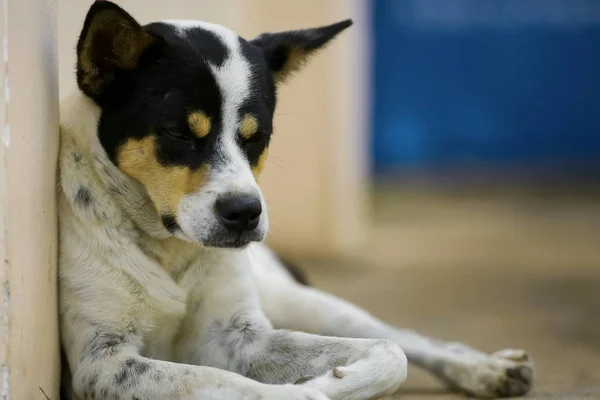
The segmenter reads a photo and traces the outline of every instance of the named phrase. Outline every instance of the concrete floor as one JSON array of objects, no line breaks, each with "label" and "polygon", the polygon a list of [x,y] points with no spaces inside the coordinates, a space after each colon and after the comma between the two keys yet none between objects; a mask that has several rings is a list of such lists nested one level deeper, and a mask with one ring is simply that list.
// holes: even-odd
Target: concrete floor
[{"label": "concrete floor", "polygon": [[[532,196],[520,194],[458,197],[412,195],[408,196],[386,191],[378,193],[375,202],[374,226],[370,246],[378,251],[365,254],[360,261],[308,262],[308,275],[314,285],[359,304],[386,321],[444,339],[460,341],[489,352],[509,347],[526,349],[532,356],[536,365],[535,391],[527,398],[542,399],[600,399],[600,201],[592,196]],[[413,367],[398,398],[442,400],[460,398],[447,392],[425,373]]]}]

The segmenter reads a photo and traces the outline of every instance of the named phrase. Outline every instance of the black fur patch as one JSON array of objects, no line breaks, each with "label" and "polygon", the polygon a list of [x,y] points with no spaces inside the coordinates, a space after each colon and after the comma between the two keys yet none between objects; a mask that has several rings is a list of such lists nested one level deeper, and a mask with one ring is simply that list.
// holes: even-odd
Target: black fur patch
[{"label": "black fur patch", "polygon": [[[186,30],[187,45],[191,46],[190,53],[195,52],[197,56],[201,56],[208,62],[216,66],[222,66],[228,55],[228,49],[221,43],[220,38],[210,31],[197,27],[188,27]],[[145,26],[147,30],[160,37],[169,45],[175,47],[184,47],[182,41],[182,37],[175,26],[161,22],[154,22]]]},{"label": "black fur patch", "polygon": [[99,376],[97,372],[94,372],[85,383],[84,396],[85,399],[95,399],[96,386],[98,381]]},{"label": "black fur patch", "polygon": [[[156,159],[163,165],[185,166],[194,170],[210,162],[215,152],[216,139],[221,133],[222,95],[208,64],[221,65],[229,51],[212,32],[198,28],[186,29],[186,37],[182,37],[175,27],[162,23],[151,23],[144,28],[160,39],[143,55],[135,71],[117,71],[113,83],[98,102],[102,110],[98,131],[100,142],[115,163],[119,146],[130,138],[139,139],[151,135],[156,137],[157,150]],[[201,111],[211,120],[211,134],[201,138],[196,137],[190,129],[187,119],[188,112]],[[176,132],[182,139],[174,139],[168,132]]]},{"label": "black fur patch", "polygon": [[165,227],[170,233],[174,233],[181,230],[181,229],[174,216],[170,214],[166,214],[161,217],[162,223]]},{"label": "black fur patch", "polygon": [[74,199],[76,204],[83,207],[89,207],[92,202],[93,198],[91,193],[89,189],[83,186],[81,186],[78,190]]},{"label": "black fur patch", "polygon": [[139,378],[143,375],[150,371],[151,367],[149,363],[142,361],[137,360],[133,358],[128,358],[125,362],[121,369],[115,376],[114,380],[115,384],[124,387],[130,388],[138,384]]}]

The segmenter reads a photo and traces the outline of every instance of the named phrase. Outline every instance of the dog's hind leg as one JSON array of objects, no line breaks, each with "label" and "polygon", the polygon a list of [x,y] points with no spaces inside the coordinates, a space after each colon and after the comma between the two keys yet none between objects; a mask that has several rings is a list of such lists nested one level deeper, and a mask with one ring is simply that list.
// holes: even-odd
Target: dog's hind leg
[{"label": "dog's hind leg", "polygon": [[429,338],[412,331],[397,329],[373,317],[367,312],[348,302],[310,287],[298,284],[274,255],[267,248],[261,247],[254,251],[256,259],[253,265],[253,274],[258,286],[263,310],[276,328],[297,330],[322,335],[361,338],[388,339],[398,344],[404,350],[409,362],[430,372],[453,389],[482,397],[498,397],[522,395],[530,389],[532,382],[532,361],[526,353],[520,350],[505,350],[489,355],[459,343],[451,343]]}]

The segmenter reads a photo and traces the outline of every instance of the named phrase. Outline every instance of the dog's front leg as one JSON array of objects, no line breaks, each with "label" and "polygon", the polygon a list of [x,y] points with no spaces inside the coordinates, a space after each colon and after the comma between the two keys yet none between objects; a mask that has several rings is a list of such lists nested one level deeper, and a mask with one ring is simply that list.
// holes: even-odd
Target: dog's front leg
[{"label": "dog's front leg", "polygon": [[407,360],[400,347],[390,341],[382,340],[335,338],[273,329],[270,323],[262,312],[249,270],[247,254],[227,252],[206,251],[202,266],[193,267],[180,279],[180,284],[188,287],[192,295],[177,347],[178,361],[187,363],[211,366],[235,372],[264,383],[277,384],[295,383],[300,386],[317,389],[333,399],[358,400],[377,398],[393,393],[406,378]]},{"label": "dog's front leg", "polygon": [[[272,385],[261,383],[231,372],[205,366],[187,365],[148,358],[141,355],[142,339],[134,329],[130,329],[121,322],[124,316],[128,318],[128,309],[124,308],[113,318],[108,314],[95,318],[74,306],[73,297],[66,288],[64,283],[62,292],[61,333],[70,369],[73,373],[72,384],[74,399],[81,400],[101,399],[106,400],[259,400],[328,400],[324,394],[315,389],[288,385]],[[109,293],[107,297],[101,300],[108,304],[108,297],[118,298],[118,293]]]}]

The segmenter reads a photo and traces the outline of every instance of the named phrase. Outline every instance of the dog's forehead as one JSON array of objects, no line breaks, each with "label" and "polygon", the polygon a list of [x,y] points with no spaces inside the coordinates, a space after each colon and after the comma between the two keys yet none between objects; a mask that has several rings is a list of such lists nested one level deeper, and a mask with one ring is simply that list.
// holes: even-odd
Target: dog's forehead
[{"label": "dog's forehead", "polygon": [[[177,62],[171,65],[174,69],[178,69],[177,63],[182,64],[182,70],[190,71],[190,66],[197,65],[198,68],[208,70],[213,77],[219,91],[224,112],[250,104],[256,103],[259,98],[270,110],[274,105],[272,88],[269,82],[270,73],[261,52],[229,28],[208,22],[192,20],[163,20],[146,25],[148,29],[162,37],[172,49],[172,55]],[[221,117],[227,118],[227,114]]]},{"label": "dog's forehead", "polygon": [[177,50],[177,54],[188,61],[192,58],[205,63],[213,69],[229,64],[229,71],[233,72],[231,63],[246,64],[248,65],[237,65],[238,69],[244,66],[249,69],[253,69],[250,64],[255,64],[258,60],[250,54],[251,50],[249,44],[245,41],[234,31],[226,27],[208,22],[192,20],[164,20],[147,25],[147,28],[165,39],[167,43]]},{"label": "dog's forehead", "polygon": [[148,25],[148,29],[156,33],[167,41],[171,45],[176,47],[181,50],[193,52],[196,57],[201,57],[204,61],[216,66],[221,65],[234,49],[238,47],[239,37],[235,32],[225,27],[207,22],[191,20],[163,20]]},{"label": "dog's forehead", "polygon": [[167,25],[175,29],[179,35],[181,37],[185,39],[190,37],[199,32],[208,32],[214,35],[222,41],[223,45],[227,46],[230,48],[236,45],[236,44],[239,39],[239,35],[232,30],[224,26],[208,22],[195,20],[163,20],[158,22]]}]

